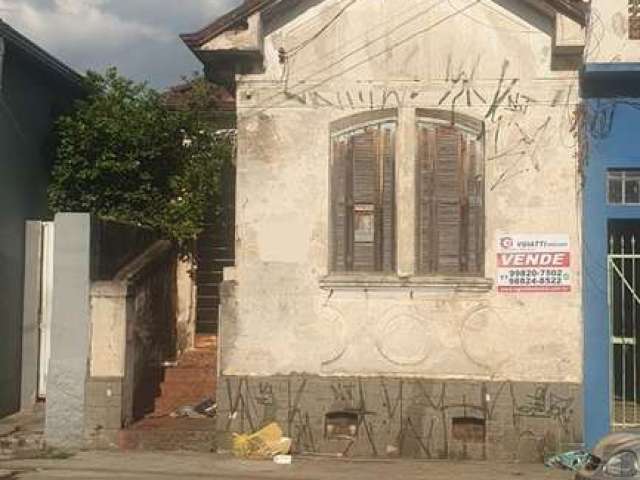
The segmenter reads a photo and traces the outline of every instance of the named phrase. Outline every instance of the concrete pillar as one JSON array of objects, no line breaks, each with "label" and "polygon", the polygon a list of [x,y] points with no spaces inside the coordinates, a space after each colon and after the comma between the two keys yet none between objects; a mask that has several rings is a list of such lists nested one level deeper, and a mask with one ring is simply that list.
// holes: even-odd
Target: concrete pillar
[{"label": "concrete pillar", "polygon": [[396,178],[397,246],[397,270],[399,276],[412,276],[415,272],[415,242],[416,220],[415,216],[416,192],[415,172],[416,148],[415,109],[411,108],[399,109],[399,118],[396,145],[396,166],[397,174]]},{"label": "concrete pillar", "polygon": [[61,448],[78,448],[83,446],[85,420],[85,385],[88,373],[88,363],[90,348],[90,305],[91,219],[88,214],[57,214],[55,218],[54,277],[54,290],[53,313],[51,332],[51,354],[47,386],[45,438],[48,445]]}]

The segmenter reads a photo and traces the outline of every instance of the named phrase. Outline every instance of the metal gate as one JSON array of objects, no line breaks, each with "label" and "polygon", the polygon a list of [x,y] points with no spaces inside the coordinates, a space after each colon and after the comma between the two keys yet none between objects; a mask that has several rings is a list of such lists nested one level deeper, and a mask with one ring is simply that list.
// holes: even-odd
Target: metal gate
[{"label": "metal gate", "polygon": [[621,235],[609,238],[609,251],[607,263],[608,277],[608,294],[610,343],[610,362],[611,420],[614,431],[634,427],[640,427],[640,407],[638,403],[640,399],[638,368],[639,363],[638,346],[640,331],[639,319],[640,313],[640,248],[634,235],[630,236]]}]

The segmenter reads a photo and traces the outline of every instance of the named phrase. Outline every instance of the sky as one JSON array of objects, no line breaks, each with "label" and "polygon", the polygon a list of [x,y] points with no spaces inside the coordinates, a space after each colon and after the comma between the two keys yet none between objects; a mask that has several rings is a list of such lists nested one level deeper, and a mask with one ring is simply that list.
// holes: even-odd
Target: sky
[{"label": "sky", "polygon": [[0,0],[0,17],[6,22],[53,55],[81,73],[89,69],[102,71],[109,66],[116,66],[122,74],[138,81],[146,81],[152,86],[162,89],[181,82],[182,76],[201,70],[201,64],[178,38],[178,34],[196,31],[242,2],[241,0]]}]

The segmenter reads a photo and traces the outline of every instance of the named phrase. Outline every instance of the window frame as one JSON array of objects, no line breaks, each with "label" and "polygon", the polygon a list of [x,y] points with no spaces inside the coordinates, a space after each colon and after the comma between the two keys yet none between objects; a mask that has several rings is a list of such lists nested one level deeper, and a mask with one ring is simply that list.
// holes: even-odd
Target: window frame
[{"label": "window frame", "polygon": [[[489,292],[493,287],[494,280],[486,277],[486,216],[487,208],[485,145],[485,121],[467,115],[447,110],[423,108],[412,108],[411,112],[390,108],[359,113],[340,118],[329,123],[328,141],[327,184],[327,237],[326,276],[320,280],[320,288],[341,290],[360,289],[383,290],[389,288],[401,288],[469,292]],[[452,274],[422,274],[418,268],[418,237],[415,230],[412,234],[401,226],[403,220],[398,217],[400,209],[399,196],[406,187],[402,187],[408,179],[407,174],[411,168],[411,189],[417,189],[417,179],[418,151],[417,146],[419,122],[426,121],[446,126],[453,126],[465,133],[476,136],[481,163],[482,181],[481,186],[482,202],[479,259],[481,267],[479,272]],[[341,185],[335,184],[334,173],[335,138],[363,128],[382,124],[388,122],[395,123],[394,160],[394,178],[393,266],[392,270],[376,271],[348,270],[335,267],[341,260],[336,254],[336,248],[343,248],[336,239],[335,206],[335,188],[342,189]],[[403,202],[403,218],[409,215],[417,225],[418,204],[406,206]],[[401,255],[400,247],[407,245],[412,235],[412,253]],[[411,258],[410,263],[405,262]]]},{"label": "window frame", "polygon": [[[415,273],[421,277],[440,277],[444,276],[455,278],[484,278],[486,271],[486,202],[487,198],[486,191],[485,130],[484,122],[468,115],[447,110],[421,108],[417,108],[415,126],[416,155],[414,178],[416,192],[415,211]],[[479,189],[481,196],[481,212],[479,216],[480,230],[478,237],[480,244],[477,251],[479,266],[478,271],[470,272],[426,272],[422,270],[421,261],[422,251],[421,246],[422,224],[421,220],[422,208],[420,199],[422,189],[420,184],[421,178],[419,152],[419,140],[420,128],[427,125],[436,127],[441,126],[450,127],[471,137],[475,137],[477,154],[480,163],[481,179],[479,183]]]},{"label": "window frame", "polygon": [[[640,206],[640,190],[639,193],[639,198],[638,202],[626,202],[626,178],[627,174],[633,174],[638,177],[638,182],[640,185],[640,168],[611,168],[607,169],[606,182],[606,205],[614,207],[636,207]],[[612,174],[617,174],[621,176],[621,202],[611,202],[611,182]]]},{"label": "window frame", "polygon": [[[397,186],[396,172],[397,168],[397,133],[399,122],[398,109],[385,109],[355,114],[335,121],[330,124],[329,147],[329,203],[329,247],[328,270],[330,275],[353,275],[364,276],[395,275],[397,271],[397,250],[398,246],[397,237],[398,233],[396,216]],[[395,129],[393,137],[393,166],[392,179],[393,183],[392,224],[391,270],[384,270],[384,260],[379,261],[377,249],[385,248],[377,242],[384,242],[384,227],[379,227],[377,217],[382,210],[381,206],[385,201],[379,197],[374,203],[374,239],[372,243],[374,250],[376,267],[368,271],[358,270],[352,266],[350,270],[337,268],[338,260],[336,234],[335,192],[334,177],[334,142],[337,138],[370,128],[377,128],[381,129],[388,124],[393,124]],[[351,218],[345,219],[345,236],[352,231],[355,237],[355,210],[358,205],[366,205],[362,202],[353,202],[351,214]],[[345,245],[345,257],[351,252],[352,257],[357,241],[352,237],[349,245]],[[378,172],[378,182],[384,184],[384,169]],[[348,173],[345,182],[349,182],[353,179]],[[344,196],[353,199],[353,192]],[[383,194],[383,188],[381,188],[378,194]],[[380,269],[376,268],[380,261]],[[353,183],[350,188],[353,189]]]}]

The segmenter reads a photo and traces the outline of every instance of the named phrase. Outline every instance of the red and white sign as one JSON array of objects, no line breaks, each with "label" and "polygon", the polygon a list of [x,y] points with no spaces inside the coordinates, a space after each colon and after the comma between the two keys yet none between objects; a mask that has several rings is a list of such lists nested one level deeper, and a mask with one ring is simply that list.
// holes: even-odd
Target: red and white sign
[{"label": "red and white sign", "polygon": [[524,293],[547,292],[571,292],[571,259],[569,239],[568,235],[507,234],[497,236],[497,287],[499,292],[517,292]]}]

